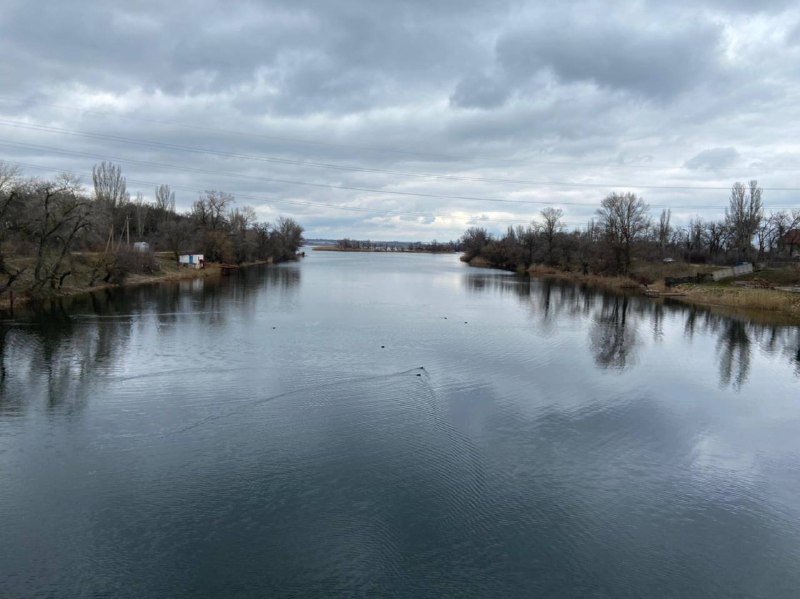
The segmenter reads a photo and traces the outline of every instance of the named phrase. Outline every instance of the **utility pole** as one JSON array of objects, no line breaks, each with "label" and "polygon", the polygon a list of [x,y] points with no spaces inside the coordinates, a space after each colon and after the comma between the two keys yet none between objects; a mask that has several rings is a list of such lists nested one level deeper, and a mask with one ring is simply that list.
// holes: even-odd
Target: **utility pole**
[{"label": "utility pole", "polygon": [[113,248],[114,231],[113,222],[110,227],[109,234],[107,241],[107,242],[104,253],[108,253],[109,247]]},{"label": "utility pole", "polygon": [[[127,238],[127,242],[129,246],[130,245],[129,238],[129,217],[126,216],[125,227],[125,234]],[[117,251],[119,251],[123,242],[123,232],[121,232],[119,240],[117,246]]]}]

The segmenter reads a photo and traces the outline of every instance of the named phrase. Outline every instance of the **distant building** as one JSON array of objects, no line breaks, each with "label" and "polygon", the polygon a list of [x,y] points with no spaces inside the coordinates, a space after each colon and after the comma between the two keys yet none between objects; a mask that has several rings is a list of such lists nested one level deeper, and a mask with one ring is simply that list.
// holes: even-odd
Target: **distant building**
[{"label": "distant building", "polygon": [[781,244],[786,248],[789,255],[793,257],[800,257],[800,229],[793,229],[786,233],[781,240]]},{"label": "distant building", "polygon": [[137,252],[140,252],[145,253],[150,251],[150,244],[146,242],[135,242],[133,245],[133,250]]},{"label": "distant building", "polygon": [[179,266],[185,266],[189,268],[200,269],[204,268],[204,254],[184,254],[179,257]]}]

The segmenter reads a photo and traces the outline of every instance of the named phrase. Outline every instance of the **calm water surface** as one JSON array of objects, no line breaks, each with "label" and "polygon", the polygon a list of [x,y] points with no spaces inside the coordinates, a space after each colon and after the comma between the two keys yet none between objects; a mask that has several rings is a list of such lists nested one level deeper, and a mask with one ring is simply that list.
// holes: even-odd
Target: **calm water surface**
[{"label": "calm water surface", "polygon": [[692,309],[468,268],[454,256],[312,253],[300,264],[248,269],[217,282],[199,280],[84,297],[0,323],[0,597],[305,597],[322,596],[485,597],[573,596],[590,597],[797,597],[800,592],[800,328],[755,325]]}]

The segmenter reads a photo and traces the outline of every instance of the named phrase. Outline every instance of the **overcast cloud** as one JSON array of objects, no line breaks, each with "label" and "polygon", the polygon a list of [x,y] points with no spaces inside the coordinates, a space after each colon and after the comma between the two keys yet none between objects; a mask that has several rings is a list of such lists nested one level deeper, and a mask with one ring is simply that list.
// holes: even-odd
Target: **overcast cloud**
[{"label": "overcast cloud", "polygon": [[657,210],[670,206],[676,221],[721,217],[732,182],[759,179],[768,209],[800,208],[800,131],[797,99],[800,87],[800,10],[793,1],[549,2],[406,1],[272,2],[193,1],[55,2],[0,0],[0,159],[20,163],[28,176],[47,176],[66,169],[90,182],[91,165],[105,158],[121,164],[131,189],[151,198],[154,184],[167,183],[175,187],[179,208],[186,209],[204,188],[233,192],[238,203],[253,205],[265,221],[287,214],[302,222],[309,237],[444,240],[457,238],[467,226],[478,224],[494,231],[531,221],[545,205],[562,207],[570,226],[583,226],[604,196],[614,190],[638,192]]}]

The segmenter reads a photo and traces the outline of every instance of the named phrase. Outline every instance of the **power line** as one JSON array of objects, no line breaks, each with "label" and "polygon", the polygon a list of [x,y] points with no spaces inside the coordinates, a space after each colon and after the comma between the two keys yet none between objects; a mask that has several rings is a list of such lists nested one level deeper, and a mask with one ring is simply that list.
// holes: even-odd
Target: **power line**
[{"label": "power line", "polygon": [[[235,197],[259,202],[261,206],[266,203],[286,204],[300,206],[320,207],[329,209],[370,214],[380,217],[401,217],[405,216],[440,219],[463,220],[469,221],[475,219],[480,222],[484,221],[503,224],[528,224],[532,221],[533,217],[526,219],[503,219],[481,216],[460,217],[452,214],[406,211],[389,211],[321,203],[303,200],[268,199],[244,193],[237,193]],[[22,167],[46,171],[57,170],[50,167],[15,161],[14,163]],[[202,194],[204,190],[191,187],[170,185],[170,189]],[[161,183],[157,182],[125,178],[128,182],[139,185],[144,185],[152,187],[156,187]],[[570,226],[575,226],[577,223],[566,223]]]},{"label": "power line", "polygon": [[[286,204],[300,206],[320,207],[336,210],[371,214],[377,217],[416,217],[465,221],[465,225],[474,226],[486,223],[527,226],[535,221],[536,215],[525,218],[516,218],[506,219],[487,216],[483,214],[462,217],[454,214],[450,214],[404,211],[384,211],[366,208],[328,204],[303,200],[269,199],[244,193],[237,192],[235,197],[259,202],[261,206],[266,203]],[[45,166],[16,161],[12,163],[22,167],[51,172],[59,170]],[[125,178],[132,184],[145,185],[155,189],[161,182]],[[206,190],[191,187],[170,185],[170,189],[201,194]],[[713,206],[672,206],[672,208],[685,208],[695,210],[721,210],[719,205]],[[562,219],[564,227],[580,227],[585,225],[585,219],[576,220]],[[650,207],[662,207],[651,203]],[[557,206],[561,204],[550,204]],[[590,204],[596,206],[599,204]]]},{"label": "power line", "polygon": [[[552,205],[552,201],[536,200],[519,200],[504,198],[490,198],[409,192],[318,183],[262,177],[242,174],[227,173],[213,170],[136,160],[110,156],[104,156],[77,151],[66,150],[45,146],[0,140],[1,145],[25,147],[51,152],[87,157],[99,160],[114,160],[120,162],[159,168],[165,168],[205,174],[213,174],[241,179],[248,179],[261,182],[308,186],[320,188],[365,192],[437,199],[441,199],[518,204]],[[596,203],[582,202],[563,202],[558,205],[596,206]]]},{"label": "power line", "polygon": [[[490,179],[462,177],[416,173],[405,173],[381,169],[368,169],[321,163],[315,163],[263,156],[215,150],[113,135],[107,135],[49,126],[26,123],[12,120],[0,119],[0,125],[88,138],[188,152],[272,163],[290,164],[308,167],[392,174],[413,177],[450,179],[477,182],[497,182],[546,187],[563,187],[600,189],[637,189],[671,191],[729,191],[731,187],[711,186],[667,185],[620,184],[498,179],[494,180]],[[274,182],[290,184],[331,187],[348,190],[405,195],[414,195],[424,197],[444,197],[452,199],[475,199],[468,196],[445,196],[344,186],[335,186],[274,179]],[[800,187],[761,187],[765,191],[800,191]],[[483,201],[524,202],[519,200],[479,198]]]},{"label": "power line", "polygon": [[[248,179],[261,182],[308,186],[322,188],[365,192],[427,198],[520,204],[552,205],[552,202],[540,200],[519,200],[499,198],[489,198],[408,192],[357,187],[260,177],[250,175],[230,173],[213,170],[136,160],[110,156],[104,156],[77,151],[64,150],[45,146],[0,140],[1,145],[25,147],[69,155],[87,157],[99,160],[114,160],[120,162],[159,168],[165,168],[205,174],[213,174],[240,179]],[[562,203],[566,205],[596,206],[596,203],[574,203]]]},{"label": "power line", "polygon": [[[465,196],[454,196],[362,188],[315,183],[283,180],[202,168],[176,165],[160,162],[143,161],[115,156],[104,156],[90,153],[12,141],[0,140],[0,145],[18,147],[73,156],[84,157],[96,160],[108,160],[140,166],[159,168],[209,175],[222,176],[239,180],[245,179],[260,182],[303,185],[341,190],[355,190],[373,193],[412,196],[417,196],[430,199],[451,199],[484,202],[498,202],[525,205],[523,204],[593,207],[598,207],[598,202],[557,202],[538,200],[520,200],[496,198],[485,198]],[[660,208],[702,210],[719,210],[721,205],[699,205],[650,204],[651,207]],[[307,201],[308,205],[327,207],[332,205]],[[780,207],[794,205],[777,203],[771,206]],[[417,213],[421,216],[427,216],[427,213]]]},{"label": "power line", "polygon": [[[152,124],[258,139],[272,140],[310,146],[352,149],[440,159],[444,161],[466,161],[474,159],[473,157],[372,146],[337,143],[293,137],[270,135],[248,131],[233,130],[190,123],[146,118],[112,112],[79,107],[56,103],[38,101],[41,105],[70,110],[81,113],[92,114]],[[684,165],[637,164],[614,162],[581,162],[557,160],[512,159],[504,158],[494,160],[507,164],[537,164],[547,166],[560,166],[614,168],[631,168],[649,170],[693,170]],[[800,172],[800,167],[791,168],[748,165],[744,167],[719,167],[712,170],[721,171],[740,172],[756,168],[782,172]],[[19,100],[10,97],[0,95],[0,103],[11,105]],[[497,180],[476,178],[477,181],[502,182],[516,182],[502,179]],[[444,175],[407,174],[412,176],[448,177]],[[337,166],[329,165],[325,168],[349,168],[342,165]],[[365,169],[365,171],[390,172],[379,169]]]},{"label": "power line", "polygon": [[[77,156],[99,160],[112,160],[118,162],[140,166],[170,169],[180,171],[227,177],[239,180],[247,179],[254,181],[270,183],[286,183],[336,189],[366,191],[374,193],[397,194],[427,198],[452,199],[485,202],[497,202],[517,204],[523,204],[597,207],[597,202],[556,202],[540,200],[517,200],[498,198],[484,198],[430,194],[361,188],[357,188],[319,183],[313,183],[302,181],[288,181],[284,180],[196,167],[182,166],[160,162],[152,162],[112,156],[104,156],[73,150],[68,150],[46,146],[7,141],[0,139],[0,145],[19,147],[62,154],[69,156]],[[720,209],[720,205],[699,205],[649,204],[655,208],[690,209],[703,209],[716,210]],[[309,202],[309,205],[331,206],[328,204]],[[777,204],[771,204],[776,207],[790,206],[791,204]]]},{"label": "power line", "polygon": [[[106,116],[153,124],[182,127],[182,128],[256,138],[288,142],[303,145],[353,149],[442,159],[450,161],[464,160],[464,156],[457,156],[442,154],[363,145],[325,142],[292,137],[257,134],[250,132],[238,131],[200,125],[193,123],[184,123],[139,117],[60,104],[44,102],[39,101],[40,104],[58,108],[63,108],[79,112]],[[12,100],[0,96],[0,103],[13,104]]]}]

